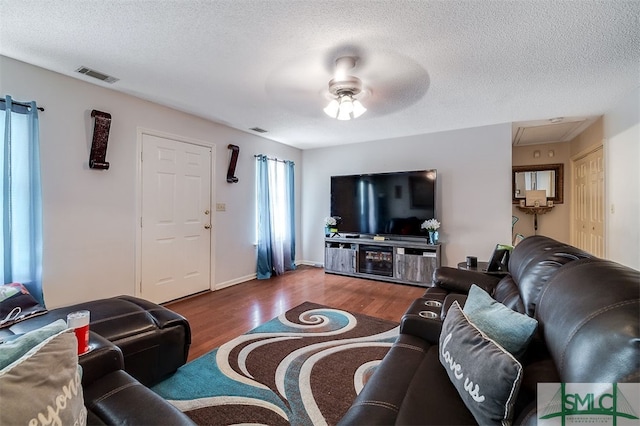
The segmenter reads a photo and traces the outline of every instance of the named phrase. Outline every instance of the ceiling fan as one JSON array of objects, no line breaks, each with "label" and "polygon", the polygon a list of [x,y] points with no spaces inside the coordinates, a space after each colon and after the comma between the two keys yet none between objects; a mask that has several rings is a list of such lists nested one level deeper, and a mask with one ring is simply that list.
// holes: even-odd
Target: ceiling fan
[{"label": "ceiling fan", "polygon": [[[363,118],[371,118],[390,114],[405,109],[423,97],[429,88],[430,80],[427,72],[416,60],[396,52],[369,50],[350,48],[327,52],[310,50],[283,63],[269,73],[265,86],[267,94],[272,101],[287,111],[316,118],[330,116],[338,120],[345,119],[345,113],[351,121],[355,112]],[[354,112],[343,113],[343,119],[335,106],[340,104],[340,100],[347,101],[351,100]],[[362,105],[362,111],[357,105]]]},{"label": "ceiling fan", "polygon": [[336,60],[336,68],[334,77],[329,82],[329,92],[333,97],[329,104],[324,108],[324,112],[329,116],[341,120],[348,120],[357,118],[366,112],[366,108],[362,104],[360,100],[366,92],[363,89],[362,81],[357,77],[347,74],[356,66],[357,58],[350,56],[344,56]]}]

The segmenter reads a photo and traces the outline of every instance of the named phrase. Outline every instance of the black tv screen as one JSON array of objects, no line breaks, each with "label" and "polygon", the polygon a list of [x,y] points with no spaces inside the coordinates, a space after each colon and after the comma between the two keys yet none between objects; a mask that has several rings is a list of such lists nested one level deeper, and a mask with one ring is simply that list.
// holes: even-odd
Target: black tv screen
[{"label": "black tv screen", "polygon": [[357,234],[425,236],[426,232],[421,229],[421,224],[428,219],[435,218],[436,206],[436,170],[414,171],[340,176],[331,176],[331,216],[342,217],[338,227],[340,233]]}]

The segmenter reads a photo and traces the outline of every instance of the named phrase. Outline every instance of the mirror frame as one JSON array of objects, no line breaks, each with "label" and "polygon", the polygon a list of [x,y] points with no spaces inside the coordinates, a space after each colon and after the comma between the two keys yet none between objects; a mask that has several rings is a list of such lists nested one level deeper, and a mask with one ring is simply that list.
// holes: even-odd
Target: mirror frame
[{"label": "mirror frame", "polygon": [[552,170],[555,171],[555,187],[556,193],[555,197],[549,197],[548,200],[552,200],[555,204],[563,204],[563,192],[564,178],[563,174],[564,164],[560,163],[556,164],[529,165],[521,166],[512,166],[512,204],[519,204],[520,198],[515,198],[516,184],[516,173],[523,172],[532,172]]}]

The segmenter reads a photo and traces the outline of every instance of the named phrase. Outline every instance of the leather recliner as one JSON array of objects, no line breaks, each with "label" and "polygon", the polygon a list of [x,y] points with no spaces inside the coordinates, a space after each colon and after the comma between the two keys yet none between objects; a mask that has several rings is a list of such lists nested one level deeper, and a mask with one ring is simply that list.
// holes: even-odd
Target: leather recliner
[{"label": "leather recliner", "polygon": [[90,311],[90,329],[93,333],[92,336],[98,335],[114,344],[123,352],[125,370],[143,384],[147,386],[152,386],[171,374],[186,363],[191,341],[191,333],[188,321],[180,315],[155,303],[131,296],[120,296],[111,298],[96,300],[49,310],[46,314],[33,317],[14,324],[9,327],[0,329],[0,337],[4,338],[34,330],[59,319],[65,319],[68,313],[85,309]]},{"label": "leather recliner", "polygon": [[84,404],[87,409],[87,425],[114,425],[119,424],[142,425],[164,424],[179,425],[194,425],[191,419],[148,388],[142,384],[124,370],[124,358],[120,349],[112,343],[93,332],[89,332],[92,350],[88,353],[79,357],[79,362],[83,370],[82,384],[84,400]]},{"label": "leather recliner", "polygon": [[463,301],[472,284],[478,285],[495,299],[510,308],[533,317],[541,290],[552,276],[563,266],[576,260],[595,257],[590,254],[575,247],[544,236],[533,236],[526,238],[515,247],[510,255],[507,274],[503,276],[498,276],[448,267],[441,267],[436,269],[433,274],[433,286],[427,289],[423,297],[442,301],[444,314],[454,300]]},{"label": "leather recliner", "polygon": [[191,338],[190,325],[184,317],[164,307],[142,299],[130,296],[119,296],[53,309],[42,315],[32,317],[0,330],[0,338],[5,339],[34,330],[59,319],[65,319],[68,313],[85,309],[90,311],[90,352],[79,356],[79,362],[83,370],[82,382],[85,407],[87,408],[87,425],[119,424],[144,425],[158,424],[187,425],[194,424],[189,418],[147,387],[157,383],[174,372],[187,361]]},{"label": "leather recliner", "polygon": [[[538,330],[521,359],[523,374],[514,408],[514,424],[534,425],[537,420],[536,397],[537,383],[623,383],[640,382],[640,272],[613,262],[595,258],[575,248],[544,237],[529,237],[516,246],[510,260],[510,275],[493,281],[487,288],[494,296],[507,289],[505,299],[511,308],[531,315],[538,320]],[[436,271],[435,275],[448,279],[444,286],[430,289],[411,305],[402,319],[399,337],[382,361],[339,424],[344,425],[385,425],[389,424],[458,425],[476,424],[475,419],[464,403],[439,360],[439,338],[443,317],[446,313],[446,299],[457,298],[464,303],[469,274],[459,274],[465,280],[457,281],[445,271]],[[418,314],[422,311],[433,311],[435,318],[424,318]],[[443,305],[434,307],[434,301]]]}]

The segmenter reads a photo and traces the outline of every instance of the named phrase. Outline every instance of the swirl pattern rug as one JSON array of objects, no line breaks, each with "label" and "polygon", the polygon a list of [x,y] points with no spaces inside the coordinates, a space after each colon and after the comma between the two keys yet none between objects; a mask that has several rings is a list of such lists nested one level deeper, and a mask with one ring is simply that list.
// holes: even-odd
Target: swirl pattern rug
[{"label": "swirl pattern rug", "polygon": [[200,425],[254,424],[277,425],[334,425],[341,419],[374,370],[398,336],[398,325],[392,322],[306,302],[291,310],[181,367],[175,374],[152,389]]}]

